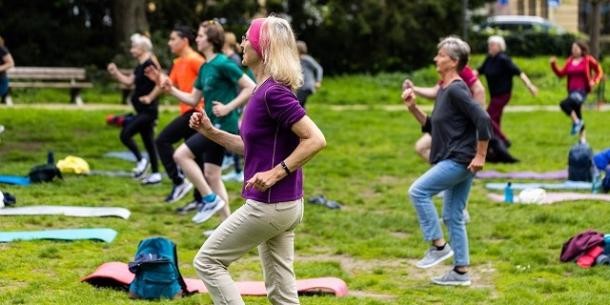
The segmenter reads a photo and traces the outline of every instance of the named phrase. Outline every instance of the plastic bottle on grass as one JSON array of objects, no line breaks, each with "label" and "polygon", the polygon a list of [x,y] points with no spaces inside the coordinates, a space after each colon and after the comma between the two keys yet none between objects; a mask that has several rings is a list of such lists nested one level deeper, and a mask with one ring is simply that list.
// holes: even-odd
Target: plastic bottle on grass
[{"label": "plastic bottle on grass", "polygon": [[510,182],[508,182],[504,189],[504,202],[507,203],[514,203],[513,194],[512,183]]}]

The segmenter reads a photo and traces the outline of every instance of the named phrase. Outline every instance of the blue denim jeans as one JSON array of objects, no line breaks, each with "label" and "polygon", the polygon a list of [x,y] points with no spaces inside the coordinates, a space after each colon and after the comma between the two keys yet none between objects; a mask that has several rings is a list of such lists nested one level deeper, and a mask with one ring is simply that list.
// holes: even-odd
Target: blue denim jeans
[{"label": "blue denim jeans", "polygon": [[470,190],[474,174],[468,170],[466,166],[450,160],[443,160],[432,167],[415,181],[409,189],[409,195],[418,215],[420,226],[426,241],[430,241],[443,238],[443,234],[441,229],[437,212],[432,200],[433,196],[444,190],[443,203],[443,221],[447,227],[449,233],[451,246],[454,251],[454,266],[469,266],[469,252],[468,239],[463,214]]}]

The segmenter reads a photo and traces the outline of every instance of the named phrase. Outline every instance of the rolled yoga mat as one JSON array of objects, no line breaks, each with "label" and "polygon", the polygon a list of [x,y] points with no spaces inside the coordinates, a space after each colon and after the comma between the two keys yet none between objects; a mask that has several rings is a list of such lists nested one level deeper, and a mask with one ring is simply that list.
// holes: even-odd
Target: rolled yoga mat
[{"label": "rolled yoga mat", "polygon": [[15,185],[25,186],[31,184],[29,177],[23,176],[4,175],[0,175],[0,184],[4,184]]},{"label": "rolled yoga mat", "polygon": [[[87,282],[95,286],[102,287],[125,288],[132,282],[135,276],[128,269],[128,265],[121,262],[109,262],[103,264],[99,267],[91,274],[81,279],[82,282]],[[329,277],[317,278],[297,280],[297,289],[300,294],[321,294],[334,295],[338,297],[346,296],[348,293],[348,288],[345,282],[339,278]],[[242,296],[267,296],[264,282],[260,281],[235,282]],[[192,293],[207,293],[207,290],[203,283],[200,279],[184,278],[188,290]]]},{"label": "rolled yoga mat", "polygon": [[534,172],[530,171],[516,172],[512,172],[504,173],[491,170],[489,171],[481,171],[476,174],[476,178],[483,179],[522,179],[545,180],[567,180],[568,176],[567,170],[562,170],[546,172]]},{"label": "rolled yoga mat", "polygon": [[83,240],[89,240],[102,241],[108,243],[112,242],[118,233],[112,229],[102,228],[97,228],[95,229],[69,229],[53,230],[31,231],[0,232],[0,242],[9,242],[23,240],[62,240],[66,241]]},{"label": "rolled yoga mat", "polygon": [[[540,188],[548,190],[586,190],[591,191],[593,185],[589,182],[567,181],[561,183],[511,183],[511,188],[514,190],[522,190],[532,188]],[[488,189],[492,190],[501,191],[505,189],[507,183],[488,183],[484,185]]]},{"label": "rolled yoga mat", "polygon": [[56,206],[42,205],[40,206],[28,206],[8,208],[4,208],[0,209],[0,216],[14,216],[37,215],[60,215],[78,217],[119,217],[127,220],[130,216],[130,211],[124,208],[110,207],[90,207],[68,206]]},{"label": "rolled yoga mat", "polygon": [[[606,194],[575,193],[573,192],[547,192],[541,202],[537,203],[527,203],[530,204],[551,204],[559,202],[573,201],[582,200],[599,201],[603,201],[610,202],[610,195]],[[488,196],[489,199],[495,202],[504,202],[504,195],[490,193]],[[514,203],[519,203],[519,196],[514,196]]]}]

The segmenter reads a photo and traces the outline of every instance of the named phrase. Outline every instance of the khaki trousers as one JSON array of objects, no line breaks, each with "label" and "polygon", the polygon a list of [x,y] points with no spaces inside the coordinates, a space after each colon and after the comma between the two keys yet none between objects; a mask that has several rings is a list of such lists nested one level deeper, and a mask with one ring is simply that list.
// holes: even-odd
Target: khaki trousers
[{"label": "khaki trousers", "polygon": [[239,292],[227,269],[229,265],[253,248],[257,246],[262,265],[268,297],[272,304],[299,304],[295,277],[293,269],[294,251],[294,228],[302,221],[303,213],[303,198],[293,201],[268,204],[248,199],[245,204],[224,221],[205,242],[194,259],[194,266],[199,276],[203,281],[216,305],[223,305],[244,304]]}]

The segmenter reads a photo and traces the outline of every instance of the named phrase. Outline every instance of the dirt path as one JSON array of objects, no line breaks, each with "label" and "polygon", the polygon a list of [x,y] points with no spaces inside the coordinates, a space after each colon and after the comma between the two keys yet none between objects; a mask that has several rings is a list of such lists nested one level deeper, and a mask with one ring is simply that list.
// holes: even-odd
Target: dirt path
[{"label": "dirt path", "polygon": [[[132,109],[130,105],[110,104],[86,104],[79,106],[72,104],[61,103],[63,104],[16,104],[12,106],[0,105],[0,109],[8,108],[23,109],[38,109],[61,110],[83,110],[87,111],[108,110],[115,110],[128,111]],[[372,109],[379,109],[387,111],[404,111],[404,105],[330,105],[328,106],[323,106],[335,111],[366,111]],[[516,106],[507,106],[505,110],[507,112],[530,112],[541,111],[556,112],[561,111],[557,105],[518,105]],[[177,111],[177,107],[174,105],[161,105],[159,110],[166,111]],[[610,111],[610,105],[603,105],[597,110],[603,112]],[[423,105],[421,106],[424,111],[431,111],[433,105]],[[585,109],[589,109],[585,105]]]}]

